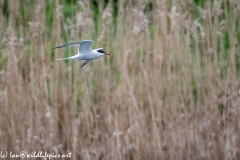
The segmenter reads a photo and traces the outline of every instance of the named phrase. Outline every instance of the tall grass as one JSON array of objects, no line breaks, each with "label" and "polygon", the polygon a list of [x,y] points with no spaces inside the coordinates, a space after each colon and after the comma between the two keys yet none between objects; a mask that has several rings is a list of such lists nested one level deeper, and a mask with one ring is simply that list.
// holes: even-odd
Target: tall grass
[{"label": "tall grass", "polygon": [[[53,153],[71,153],[71,159],[194,159],[208,160],[213,159],[219,160],[224,159],[235,160],[240,159],[240,64],[240,21],[239,17],[240,9],[240,4],[238,0],[206,1],[157,0],[137,1],[67,1],[59,0],[55,1],[4,0],[0,1],[0,38],[1,42],[0,63],[0,150],[18,153],[23,150],[29,153],[36,151],[46,151]],[[111,56],[98,59],[80,69],[82,62],[72,61],[55,61],[56,58],[69,56],[77,53],[77,48],[70,48],[54,50],[52,48],[59,45],[85,39],[94,39],[93,48],[103,47]]]}]

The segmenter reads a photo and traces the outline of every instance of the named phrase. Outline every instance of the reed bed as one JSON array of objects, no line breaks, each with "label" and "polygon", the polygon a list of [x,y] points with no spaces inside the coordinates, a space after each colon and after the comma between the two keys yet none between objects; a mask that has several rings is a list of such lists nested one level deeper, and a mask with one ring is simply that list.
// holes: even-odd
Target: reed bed
[{"label": "reed bed", "polygon": [[[37,151],[59,154],[71,153],[71,159],[104,159],[108,160],[119,159],[139,159],[214,160],[235,160],[240,159],[240,41],[240,4],[238,0],[207,1],[175,0],[168,1],[164,0],[96,1],[70,1],[58,0],[54,1],[6,0],[0,0],[0,27],[0,44],[0,151],[18,153],[22,151],[29,153]],[[52,50],[56,46],[91,38],[94,42],[92,48],[98,48],[103,47],[112,56],[106,56],[92,62],[80,69],[82,62],[74,61],[55,61],[56,58],[66,57],[77,53],[77,48],[71,48]]]}]

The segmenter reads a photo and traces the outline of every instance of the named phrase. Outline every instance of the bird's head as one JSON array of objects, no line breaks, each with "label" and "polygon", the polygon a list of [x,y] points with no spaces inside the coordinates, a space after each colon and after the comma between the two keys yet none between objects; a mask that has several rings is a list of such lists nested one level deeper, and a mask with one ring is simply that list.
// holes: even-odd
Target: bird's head
[{"label": "bird's head", "polygon": [[100,48],[96,50],[98,53],[105,55],[111,55],[107,53],[102,49],[104,48]]}]

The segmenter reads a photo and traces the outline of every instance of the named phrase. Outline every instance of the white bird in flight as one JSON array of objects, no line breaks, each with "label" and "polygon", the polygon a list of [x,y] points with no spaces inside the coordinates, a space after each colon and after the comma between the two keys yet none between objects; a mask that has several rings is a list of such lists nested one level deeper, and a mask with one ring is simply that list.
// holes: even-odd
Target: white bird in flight
[{"label": "white bird in flight", "polygon": [[68,60],[66,59],[73,60],[86,60],[80,68],[81,68],[87,64],[94,59],[100,58],[102,56],[107,55],[111,55],[107,53],[102,49],[104,48],[100,48],[93,50],[91,48],[91,44],[94,42],[91,40],[83,40],[83,41],[72,43],[60,46],[55,47],[54,49],[59,48],[61,48],[71,46],[79,46],[78,49],[78,54],[67,58],[63,58],[57,59],[55,60]]}]

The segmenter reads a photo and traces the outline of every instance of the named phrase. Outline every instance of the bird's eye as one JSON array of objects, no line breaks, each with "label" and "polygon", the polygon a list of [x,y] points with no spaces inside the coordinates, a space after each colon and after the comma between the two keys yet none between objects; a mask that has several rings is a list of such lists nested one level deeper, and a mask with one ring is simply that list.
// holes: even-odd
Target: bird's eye
[{"label": "bird's eye", "polygon": [[102,53],[106,53],[104,51],[100,50],[98,50],[98,52]]}]

